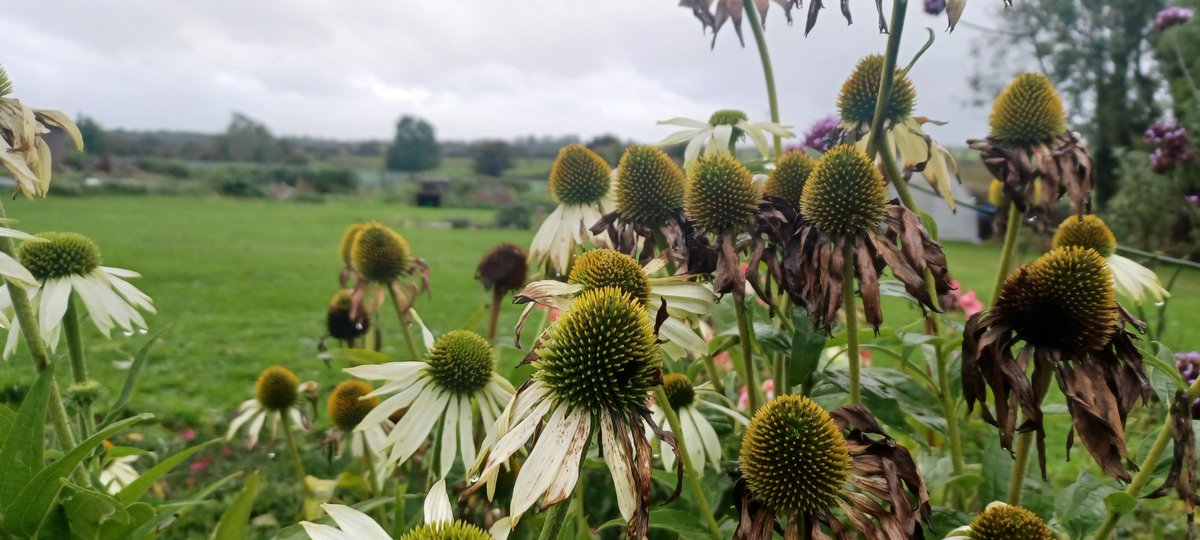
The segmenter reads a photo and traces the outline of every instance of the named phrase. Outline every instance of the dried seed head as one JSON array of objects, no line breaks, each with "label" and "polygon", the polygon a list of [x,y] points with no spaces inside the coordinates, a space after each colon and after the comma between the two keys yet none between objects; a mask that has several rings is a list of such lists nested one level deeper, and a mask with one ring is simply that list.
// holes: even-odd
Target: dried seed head
[{"label": "dried seed head", "polygon": [[682,408],[690,406],[694,402],[695,396],[695,391],[690,380],[686,375],[679,373],[672,373],[664,376],[662,383],[663,388],[672,409],[677,411]]},{"label": "dried seed head", "polygon": [[1111,273],[1104,258],[1095,250],[1077,246],[1056,248],[1009,276],[1005,282],[995,305],[1006,313],[1006,320],[1016,331],[1018,336],[1031,345],[1053,347],[1071,353],[1085,353],[1099,350],[1108,345],[1119,326],[1117,305],[1114,293]]},{"label": "dried seed head", "polygon": [[768,402],[755,414],[743,438],[739,459],[741,472],[755,498],[781,513],[789,515],[814,512],[830,508],[848,480],[850,472],[850,454],[843,434],[826,411],[806,396],[784,395]]},{"label": "dried seed head", "polygon": [[[885,59],[882,55],[872,54],[861,59],[849,78],[844,83],[838,98],[838,107],[843,121],[858,124],[868,124],[873,121],[882,72],[885,66]],[[892,91],[884,112],[884,119],[888,122],[895,124],[911,116],[916,100],[916,93],[909,78],[897,71]]]},{"label": "dried seed head", "polygon": [[430,373],[435,382],[444,388],[462,395],[470,395],[484,388],[491,380],[494,370],[493,350],[491,344],[483,337],[473,332],[465,330],[456,330],[447,333],[436,340],[432,349],[427,355],[426,360],[430,367]]},{"label": "dried seed head", "polygon": [[285,411],[296,403],[299,395],[300,380],[291,370],[282,366],[275,365],[267,368],[262,372],[257,380],[255,389],[256,397],[262,407],[270,411],[279,412]]},{"label": "dried seed head", "polygon": [[634,145],[626,149],[620,160],[616,181],[614,186],[616,207],[624,220],[646,227],[664,226],[677,209],[682,208],[686,180],[683,172],[665,152],[656,146]]},{"label": "dried seed head", "polygon": [[367,225],[363,223],[355,223],[348,226],[342,236],[339,247],[339,253],[343,261],[346,265],[350,265],[353,246],[358,235]]},{"label": "dried seed head", "polygon": [[412,529],[400,537],[399,540],[492,540],[491,534],[473,525],[462,522],[457,521],[448,523],[444,522],[425,525]]},{"label": "dried seed head", "polygon": [[839,145],[824,154],[806,183],[801,198],[801,210],[804,216],[822,232],[829,235],[860,235],[878,226],[883,220],[886,204],[886,185],[882,176],[871,159],[850,145]]},{"label": "dried seed head", "polygon": [[1042,519],[1025,508],[1001,503],[997,504],[993,503],[973,520],[970,526],[970,540],[1053,540],[1055,537]]},{"label": "dried seed head", "polygon": [[549,330],[533,366],[539,370],[536,375],[557,397],[574,407],[584,408],[594,413],[606,412],[622,415],[636,414],[646,406],[648,390],[658,383],[661,378],[659,348],[648,313],[632,296],[616,288],[606,287],[582,292],[569,309]]},{"label": "dried seed head", "polygon": [[484,286],[488,290],[497,293],[503,293],[520,289],[524,286],[528,272],[528,264],[526,254],[521,248],[509,243],[503,243],[488,251],[481,260],[476,269],[476,277]]},{"label": "dried seed head", "polygon": [[568,277],[568,283],[580,285],[586,290],[608,287],[613,287],[627,293],[644,306],[649,298],[650,289],[647,276],[636,260],[631,257],[611,249],[595,249],[581,255],[575,262]]},{"label": "dried seed head", "polygon": [[390,228],[378,222],[373,222],[365,225],[356,237],[351,250],[351,262],[353,269],[369,281],[380,283],[389,283],[410,270],[412,264],[411,251],[405,238]]},{"label": "dried seed head", "polygon": [[1056,248],[1070,246],[1077,246],[1093,249],[1106,258],[1115,253],[1117,243],[1114,234],[1101,219],[1094,215],[1089,214],[1082,216],[1070,216],[1060,224],[1053,238],[1052,246]]},{"label": "dried seed head", "polygon": [[89,274],[101,265],[101,257],[99,249],[96,244],[86,237],[75,233],[65,232],[48,232],[35,235],[47,241],[43,242],[30,241],[22,243],[18,255],[21,264],[26,267],[35,278],[43,280],[77,275],[81,276]]},{"label": "dried seed head", "polygon": [[691,166],[685,196],[685,211],[688,217],[704,230],[712,233],[737,230],[751,220],[758,207],[762,195],[749,170],[739,160],[727,153],[721,152],[702,156]]},{"label": "dried seed head", "polygon": [[570,144],[560,150],[552,166],[549,178],[549,190],[553,197],[562,204],[573,205],[593,204],[603,199],[609,193],[611,168],[603,158],[590,149],[580,144]]},{"label": "dried seed head", "polygon": [[347,341],[358,338],[368,331],[369,325],[365,319],[359,321],[351,318],[352,298],[351,290],[341,290],[332,297],[327,314],[327,331],[330,337],[343,341]]},{"label": "dried seed head", "polygon": [[806,152],[789,152],[780,157],[775,168],[769,174],[764,187],[764,195],[780,198],[795,204],[799,204],[804,185],[817,164],[816,160],[809,156]]},{"label": "dried seed head", "polygon": [[352,379],[338,384],[328,398],[327,411],[329,417],[337,428],[344,432],[352,432],[362,420],[380,401],[378,397],[359,399],[375,390],[367,381]]},{"label": "dried seed head", "polygon": [[1043,74],[1026,73],[1018,76],[1003,89],[995,101],[989,120],[991,131],[990,137],[1002,142],[1012,144],[1030,144],[1045,143],[1066,132],[1066,118],[1061,100],[1050,80]]},{"label": "dried seed head", "polygon": [[988,201],[990,205],[998,208],[1005,207],[1009,202],[1004,193],[1004,183],[997,179],[992,179],[988,188]]}]

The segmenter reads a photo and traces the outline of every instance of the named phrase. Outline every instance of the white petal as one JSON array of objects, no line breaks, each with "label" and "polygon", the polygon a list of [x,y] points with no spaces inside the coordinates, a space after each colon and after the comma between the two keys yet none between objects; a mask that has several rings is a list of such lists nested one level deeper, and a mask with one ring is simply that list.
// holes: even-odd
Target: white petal
[{"label": "white petal", "polygon": [[65,278],[55,278],[46,280],[41,291],[41,302],[39,308],[39,322],[45,339],[48,345],[52,341],[56,344],[58,339],[48,339],[52,335],[57,338],[57,333],[53,331],[60,326],[65,313],[72,289],[70,280]]},{"label": "white petal", "polygon": [[718,411],[724,413],[732,419],[746,426],[749,426],[749,420],[744,415],[739,412],[721,405],[705,401],[699,400],[695,403],[699,406],[706,406]]},{"label": "white petal", "polygon": [[402,381],[410,378],[423,369],[429,368],[426,362],[413,361],[411,362],[391,362],[380,364],[366,364],[352,367],[344,368],[343,371],[357,378],[368,380]]},{"label": "white petal", "polygon": [[337,529],[326,525],[314,523],[302,520],[301,524],[311,540],[358,540],[353,537],[348,535]]},{"label": "white petal", "polygon": [[450,522],[454,522],[453,508],[447,492],[445,479],[443,478],[434,484],[430,489],[425,499],[423,508],[424,518],[424,524],[432,524]]},{"label": "white petal", "polygon": [[579,467],[586,444],[590,439],[591,415],[584,408],[576,412],[579,416],[574,434],[571,438],[570,443],[562,458],[562,465],[554,477],[553,481],[547,489],[543,505],[545,507],[560,503],[571,495],[579,478]]},{"label": "white petal", "polygon": [[604,458],[612,476],[620,513],[627,520],[631,519],[637,506],[637,495],[634,486],[633,474],[629,464],[630,460],[626,453],[626,445],[630,444],[624,431],[617,433],[608,415],[604,413],[601,417],[601,433],[604,452]]},{"label": "white petal", "polygon": [[[447,407],[441,419],[442,427],[439,458],[440,475],[443,480],[452,468],[458,449],[457,441],[459,409],[462,404],[462,398],[457,395],[450,395]],[[468,402],[466,407],[470,407]]]},{"label": "white petal", "polygon": [[[721,454],[721,446],[719,438],[711,425],[705,417],[694,407],[686,407],[682,410],[691,417],[699,435],[700,441],[703,443],[704,451],[715,470],[720,470]],[[697,467],[703,469],[703,463],[695,463]]]},{"label": "white petal", "polygon": [[510,515],[514,520],[519,519],[556,480],[557,475],[563,467],[564,456],[576,439],[582,418],[582,410],[570,413],[566,412],[569,407],[564,404],[555,409],[516,478],[513,488]]},{"label": "white petal", "polygon": [[[469,398],[463,398],[463,402],[459,409],[458,428],[459,432],[458,434],[461,456],[464,467],[470,467],[475,462],[476,452],[473,435],[474,419],[471,404]],[[483,399],[476,398],[481,410],[484,408]]]},{"label": "white petal", "polygon": [[[729,151],[732,134],[733,126],[726,124],[715,126],[713,133],[713,137],[716,150],[723,151]],[[714,149],[710,147],[708,150],[713,151]]]},{"label": "white petal", "polygon": [[101,266],[100,269],[105,272],[114,276],[127,279],[139,278],[143,276],[139,273],[131,270],[105,266]]},{"label": "white petal", "polygon": [[763,158],[769,157],[770,151],[766,139],[763,134],[763,130],[758,123],[743,120],[738,123],[738,127],[742,129],[746,134],[750,136]]},{"label": "white petal", "polygon": [[699,120],[683,117],[674,117],[666,120],[661,120],[656,122],[657,125],[672,125],[697,129],[706,129],[711,127],[709,123]]},{"label": "white petal", "polygon": [[698,138],[702,139],[707,137],[712,127],[706,125],[702,128],[683,130],[672,133],[657,143],[657,146],[663,147],[672,146],[688,141],[694,140]]},{"label": "white petal", "polygon": [[698,156],[703,144],[708,137],[698,134],[687,144],[685,151],[685,158],[684,165],[685,169],[691,166]]},{"label": "white petal", "polygon": [[8,335],[6,339],[5,346],[3,353],[3,357],[8,360],[15,351],[21,331],[19,319],[14,318],[11,322],[8,331]]},{"label": "white petal", "polygon": [[1161,302],[1170,295],[1162,285],[1156,274],[1150,269],[1132,260],[1113,253],[1107,259],[1114,281],[1114,287],[1117,293],[1130,299],[1136,306],[1145,302],[1148,295],[1156,302]]},{"label": "white petal", "polygon": [[420,329],[424,346],[427,351],[432,350],[435,340],[433,334],[424,323],[418,314],[415,309],[410,308],[409,312],[408,312],[414,324]]},{"label": "white petal", "polygon": [[389,455],[389,463],[400,464],[406,461],[426,439],[445,410],[450,394],[442,390],[435,385],[430,385],[413,404],[403,417],[396,425],[389,437],[394,444]]},{"label": "white petal", "polygon": [[679,418],[680,424],[681,434],[677,434],[683,440],[687,453],[692,465],[696,469],[698,473],[703,471],[704,465],[704,458],[703,447],[698,430],[691,416],[685,413],[686,408],[682,408],[676,411]]},{"label": "white petal", "polygon": [[351,538],[362,540],[391,540],[391,536],[377,523],[369,516],[348,506],[333,504],[323,504],[322,506],[332,519],[338,524],[339,528]]},{"label": "white petal", "polygon": [[6,253],[0,252],[0,275],[7,278],[29,285],[35,285],[38,283],[35,277],[14,258]]},{"label": "white petal", "polygon": [[156,309],[151,298],[131,284],[124,280],[114,276],[109,276],[108,281],[129,303],[139,308],[152,313],[156,313]]},{"label": "white petal", "polygon": [[[109,301],[106,297],[103,285],[97,283],[88,276],[71,275],[69,279],[75,292],[85,305],[89,316],[100,332],[106,336],[110,336],[113,326],[114,314]],[[128,330],[128,321],[124,326]]]},{"label": "white petal", "polygon": [[400,410],[410,407],[415,400],[428,388],[433,385],[429,379],[420,379],[414,384],[404,390],[388,398],[372,409],[363,419],[355,429],[360,431],[366,429],[370,426],[378,425],[388,420],[391,415]]},{"label": "white petal", "polygon": [[506,540],[511,532],[512,526],[510,518],[506,517],[498,520],[494,523],[489,532],[495,540]]},{"label": "white petal", "polygon": [[265,410],[261,414],[254,416],[247,430],[247,448],[253,448],[257,443],[261,431],[269,414]]},{"label": "white petal", "polygon": [[242,412],[231,422],[226,435],[226,440],[232,440],[239,428],[247,422],[255,415],[264,412],[260,409],[256,408],[248,408],[243,412]]}]

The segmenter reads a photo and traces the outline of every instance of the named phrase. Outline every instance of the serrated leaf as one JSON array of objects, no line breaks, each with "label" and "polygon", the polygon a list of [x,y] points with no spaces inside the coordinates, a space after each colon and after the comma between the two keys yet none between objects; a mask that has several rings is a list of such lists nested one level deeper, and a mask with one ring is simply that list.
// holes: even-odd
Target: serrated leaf
[{"label": "serrated leaf", "polygon": [[161,477],[200,450],[221,440],[217,438],[189,447],[163,460],[143,473],[136,479],[128,484],[117,494],[117,498],[122,504],[129,505],[140,499],[142,495],[150,489]]},{"label": "serrated leaf", "polygon": [[145,413],[112,424],[81,443],[62,457],[37,473],[21,491],[17,499],[9,506],[4,517],[3,528],[11,534],[33,536],[52,506],[63,485],[62,480],[87,456],[106,439],[131,425],[153,418],[152,414]]},{"label": "serrated leaf", "polygon": [[244,487],[232,504],[225,510],[211,536],[211,540],[239,540],[245,537],[252,511],[254,501],[258,494],[261,474],[257,471],[246,479]]},{"label": "serrated leaf", "polygon": [[124,409],[133,395],[142,369],[147,360],[151,348],[170,327],[167,326],[152,335],[135,356],[131,365],[120,395],[114,402],[100,424],[100,426],[106,425],[115,419]]},{"label": "serrated leaf", "polygon": [[53,381],[54,364],[45,369],[26,396],[14,418],[0,452],[0,496],[0,515],[6,517],[12,508],[20,501],[19,496],[21,491],[44,465],[44,433],[50,392]]}]

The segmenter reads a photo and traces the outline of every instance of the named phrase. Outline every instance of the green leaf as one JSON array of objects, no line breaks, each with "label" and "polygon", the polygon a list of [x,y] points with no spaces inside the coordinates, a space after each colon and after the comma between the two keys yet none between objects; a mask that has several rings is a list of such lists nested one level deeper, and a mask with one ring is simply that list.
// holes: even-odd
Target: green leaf
[{"label": "green leaf", "polygon": [[151,348],[169,328],[169,325],[152,335],[135,356],[120,395],[110,408],[100,425],[105,426],[116,418],[125,408],[132,396],[136,388],[136,384],[142,369],[148,357]]},{"label": "green leaf", "polygon": [[111,522],[110,529],[117,527],[127,527],[132,524],[131,517],[124,507],[112,496],[65,481],[64,492],[60,500],[73,534],[90,540],[100,538],[102,529]]},{"label": "green leaf", "polygon": [[100,540],[125,540],[131,538],[134,531],[155,517],[155,510],[150,504],[138,502],[127,506],[125,510],[130,515],[129,523],[120,523],[113,520],[106,521],[101,525]]},{"label": "green leaf", "polygon": [[0,488],[0,515],[6,516],[19,501],[21,491],[44,465],[44,438],[46,418],[50,393],[54,379],[53,375],[54,365],[50,364],[42,373],[23,401],[15,418],[10,426],[3,446],[0,450]]},{"label": "green leaf", "polygon": [[916,209],[917,213],[924,227],[934,241],[938,241],[938,231],[936,219],[929,213],[919,209]]},{"label": "green leaf", "polygon": [[171,470],[200,450],[221,440],[217,438],[193,446],[183,450],[165,459],[149,469],[127,485],[118,493],[117,497],[124,505],[129,505],[138,500],[152,487],[154,483]]},{"label": "green leaf", "polygon": [[112,424],[81,443],[61,458],[40,471],[33,478],[21,491],[17,499],[10,505],[4,517],[3,528],[11,534],[18,535],[33,536],[50,509],[63,485],[62,480],[68,474],[87,456],[106,439],[129,426],[153,418],[152,414],[145,413]]},{"label": "green leaf", "polygon": [[252,511],[254,501],[259,491],[260,473],[256,471],[246,479],[244,488],[233,502],[224,512],[211,536],[211,540],[239,540],[245,537]]},{"label": "green leaf", "polygon": [[1134,497],[1122,491],[1115,491],[1104,497],[1104,502],[1107,509],[1110,512],[1121,515],[1128,513],[1136,506],[1137,502]]},{"label": "green leaf", "polygon": [[209,497],[214,492],[236,478],[242,476],[243,472],[237,471],[211,484],[192,497],[182,502],[164,504],[157,506],[157,514],[151,519],[146,521],[129,536],[130,539],[139,539],[156,538],[160,532],[190,511],[193,507]]},{"label": "green leaf", "polygon": [[791,341],[791,349],[787,369],[787,388],[794,388],[807,382],[819,365],[822,352],[825,346],[826,336],[823,331],[815,328],[810,318],[805,315],[793,316],[794,330]]},{"label": "green leaf", "polygon": [[1171,403],[1175,390],[1181,388],[1186,388],[1187,384],[1182,378],[1176,366],[1172,352],[1164,346],[1156,343],[1156,349],[1152,352],[1144,348],[1139,348],[1143,354],[1143,363],[1152,368],[1148,378],[1151,386],[1161,403],[1167,404]]},{"label": "green leaf", "polygon": [[[703,518],[692,513],[673,509],[658,509],[650,511],[649,525],[650,529],[670,531],[680,534],[682,538],[690,538],[705,537],[710,535],[709,529],[705,526]],[[614,527],[625,527],[626,521],[622,518],[616,518],[601,525],[596,531]]]},{"label": "green leaf", "polygon": [[1084,538],[1101,523],[1106,514],[1106,508],[1101,504],[1102,500],[1106,502],[1109,494],[1116,491],[1086,471],[1081,470],[1075,482],[1059,492],[1055,509],[1055,519],[1069,534],[1071,538]]},{"label": "green leaf", "polygon": [[16,414],[13,410],[2,404],[0,404],[0,448],[2,448],[8,432],[12,424],[15,422]]}]

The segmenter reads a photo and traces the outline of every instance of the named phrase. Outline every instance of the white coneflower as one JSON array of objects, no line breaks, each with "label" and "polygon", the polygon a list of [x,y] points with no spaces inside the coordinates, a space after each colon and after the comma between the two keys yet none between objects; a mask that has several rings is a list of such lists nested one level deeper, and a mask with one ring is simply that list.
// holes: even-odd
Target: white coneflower
[{"label": "white coneflower", "polygon": [[700,154],[701,147],[704,147],[706,154],[733,150],[735,144],[748,135],[754,143],[764,159],[771,155],[767,140],[767,134],[788,138],[796,136],[791,131],[791,126],[777,124],[772,122],[750,121],[744,112],[737,110],[720,110],[713,113],[708,122],[687,118],[677,117],[657,122],[661,125],[670,125],[687,128],[668,136],[658,143],[659,146],[670,146],[686,142],[684,166],[689,168]]},{"label": "white coneflower", "polygon": [[[745,426],[749,426],[749,420],[739,412],[701,398],[717,395],[715,391],[701,387],[693,387],[690,379],[684,374],[674,373],[664,375],[662,385],[670,405],[679,418],[681,433],[675,435],[682,438],[692,463],[699,467],[703,467],[705,463],[710,463],[714,470],[721,470],[721,443],[716,432],[703,413],[702,408],[728,415],[732,420]],[[671,471],[675,465],[675,452],[663,450],[661,454],[664,469]],[[660,404],[651,405],[651,414],[656,424],[663,425],[665,414]]]},{"label": "white coneflower", "polygon": [[1081,216],[1070,216],[1060,224],[1053,238],[1053,247],[1076,246],[1094,249],[1105,259],[1112,274],[1114,287],[1116,293],[1131,300],[1134,305],[1141,305],[1149,298],[1156,302],[1162,302],[1171,295],[1162,285],[1154,271],[1134,261],[1116,253],[1117,242],[1113,233],[1101,219],[1089,214]]},{"label": "white coneflower", "polygon": [[356,429],[369,412],[380,403],[379,397],[367,397],[374,389],[369,383],[356,379],[340,382],[330,395],[327,404],[327,414],[334,426],[327,441],[337,444],[337,457],[342,456],[348,448],[351,455],[357,459],[369,458],[374,470],[375,478],[382,478],[392,470],[385,461],[377,458],[386,444],[388,431],[393,427],[391,420],[385,420],[377,424],[365,425],[361,431]]},{"label": "white coneflower", "polygon": [[583,145],[573,144],[562,147],[553,163],[549,178],[548,188],[551,195],[560,205],[545,219],[535,235],[529,250],[529,256],[538,272],[550,271],[558,275],[565,275],[578,248],[590,246],[595,240],[595,236],[589,229],[614,208],[610,194],[610,185],[614,171],[603,158]]},{"label": "white coneflower", "polygon": [[[390,467],[406,462],[431,434],[441,438],[440,453],[437,457],[439,475],[444,478],[460,455],[465,467],[475,461],[476,447],[473,435],[475,420],[473,410],[477,406],[485,426],[490,426],[514,391],[510,383],[494,371],[493,347],[483,338],[471,331],[457,330],[443,335],[435,341],[424,361],[395,362],[346,368],[346,372],[361,379],[386,381],[384,385],[364,397],[372,397],[391,394],[362,418],[355,430],[362,431],[378,425],[399,411],[407,409],[388,435],[385,444],[376,451],[390,450],[386,459]],[[440,424],[441,432],[434,430]]]},{"label": "white coneflower", "polygon": [[[506,540],[511,530],[508,517],[497,520],[489,531],[485,531],[471,524],[454,519],[452,506],[449,499],[444,479],[432,485],[423,506],[424,523],[402,535],[399,540]],[[369,516],[351,507],[333,504],[323,504],[322,506],[338,527],[303,521],[302,526],[312,540],[392,540],[391,536]]]},{"label": "white coneflower", "polygon": [[[134,454],[118,456],[105,455],[102,469],[99,475],[99,482],[109,494],[116,495],[128,485],[137,479],[141,474],[130,465],[137,461],[140,456]],[[112,448],[112,444],[105,440],[103,445],[108,453]]]},{"label": "white coneflower", "polygon": [[83,150],[84,141],[79,129],[69,116],[60,111],[27,107],[19,100],[10,96],[13,90],[13,84],[5,70],[0,67],[0,164],[10,172],[16,180],[18,190],[27,196],[45,197],[50,187],[53,164],[50,147],[43,139],[44,135],[50,133],[50,127],[60,128],[70,138],[78,152]]},{"label": "white coneflower", "polygon": [[301,384],[298,377],[290,370],[285,367],[276,365],[266,368],[260,375],[255,384],[255,398],[243,401],[237,408],[237,415],[230,425],[225,440],[230,441],[242,427],[246,425],[247,447],[252,448],[256,445],[261,431],[267,420],[271,420],[273,436],[282,422],[288,430],[293,426],[299,426],[305,429],[311,429],[311,425],[304,409],[302,394],[313,394],[316,389],[316,383],[311,381]]},{"label": "white coneflower", "polygon": [[1025,508],[996,501],[989,504],[984,511],[974,518],[970,524],[950,531],[944,540],[1052,540],[1056,537],[1042,519]]},{"label": "white coneflower", "polygon": [[[152,299],[125,279],[141,277],[138,273],[124,269],[101,266],[101,255],[97,246],[89,239],[79,234],[50,232],[36,235],[41,241],[26,241],[21,245],[18,256],[22,264],[37,281],[28,291],[38,313],[42,338],[53,351],[56,347],[62,332],[63,320],[74,295],[82,300],[90,319],[104,336],[110,336],[114,328],[119,328],[128,334],[145,331],[147,325],[139,310],[155,313]],[[14,351],[20,322],[13,320],[9,329],[10,335],[5,350],[6,357]],[[0,294],[0,306],[9,307],[12,299],[5,288]]]},{"label": "white coneflower", "polygon": [[688,352],[698,355],[707,352],[707,345],[693,328],[692,322],[708,314],[716,298],[710,286],[693,280],[691,276],[683,275],[651,277],[665,267],[665,262],[660,258],[653,259],[643,267],[631,257],[610,249],[596,249],[583,254],[575,261],[566,283],[552,280],[543,280],[530,283],[514,300],[519,303],[528,303],[518,325],[518,337],[524,322],[536,304],[556,308],[563,311],[570,309],[575,297],[583,292],[603,287],[615,287],[630,294],[650,311],[658,310],[665,303],[669,316],[658,330],[664,341],[663,351],[674,358],[684,357]]}]

